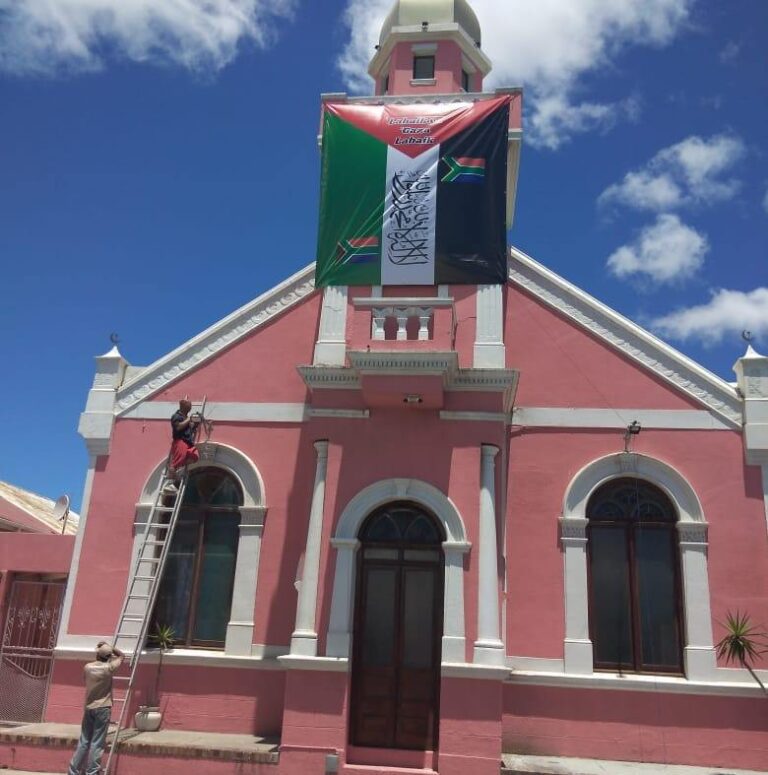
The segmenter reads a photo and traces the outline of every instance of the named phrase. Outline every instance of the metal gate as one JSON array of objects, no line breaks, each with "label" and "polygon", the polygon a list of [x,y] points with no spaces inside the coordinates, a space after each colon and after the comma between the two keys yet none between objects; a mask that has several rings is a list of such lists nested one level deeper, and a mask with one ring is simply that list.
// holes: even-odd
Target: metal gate
[{"label": "metal gate", "polygon": [[57,635],[65,587],[63,582],[54,582],[15,580],[12,585],[0,649],[0,721],[13,722],[38,722],[42,720],[45,708],[53,661],[53,652]]}]

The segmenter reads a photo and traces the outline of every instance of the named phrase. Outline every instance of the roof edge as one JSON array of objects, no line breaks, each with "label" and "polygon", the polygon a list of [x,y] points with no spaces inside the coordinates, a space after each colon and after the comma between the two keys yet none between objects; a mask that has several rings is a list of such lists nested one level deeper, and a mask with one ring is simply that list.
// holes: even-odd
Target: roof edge
[{"label": "roof edge", "polygon": [[251,333],[279,314],[295,305],[314,291],[314,261],[279,284],[241,307],[135,374],[118,389],[115,412],[118,417],[134,406],[162,390],[169,384]]},{"label": "roof edge", "polygon": [[657,375],[682,392],[690,396],[730,422],[736,430],[742,426],[742,408],[738,393],[734,386],[702,366],[651,333],[544,266],[517,248],[510,246],[511,261],[508,272],[509,280],[528,291],[548,305]]}]

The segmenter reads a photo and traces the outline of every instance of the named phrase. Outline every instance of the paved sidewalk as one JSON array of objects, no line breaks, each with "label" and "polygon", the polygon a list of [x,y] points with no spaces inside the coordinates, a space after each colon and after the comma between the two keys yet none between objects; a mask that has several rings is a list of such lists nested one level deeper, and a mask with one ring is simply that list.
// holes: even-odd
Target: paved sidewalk
[{"label": "paved sidewalk", "polygon": [[739,769],[673,765],[570,758],[503,754],[503,775],[767,775],[765,770],[760,771]]}]

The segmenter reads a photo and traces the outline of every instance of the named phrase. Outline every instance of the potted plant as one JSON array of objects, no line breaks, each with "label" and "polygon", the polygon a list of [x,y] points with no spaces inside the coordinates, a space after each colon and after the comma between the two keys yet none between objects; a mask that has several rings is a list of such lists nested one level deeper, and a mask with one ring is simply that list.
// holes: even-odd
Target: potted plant
[{"label": "potted plant", "polygon": [[749,615],[738,612],[734,614],[728,611],[725,624],[726,634],[716,645],[718,657],[725,659],[726,663],[733,662],[748,670],[751,675],[765,693],[768,691],[755,671],[752,664],[759,654],[767,650],[759,648],[765,645],[768,635],[752,625]]},{"label": "potted plant", "polygon": [[135,725],[137,730],[141,732],[158,730],[162,721],[162,713],[159,706],[159,691],[163,660],[164,654],[172,648],[175,640],[175,632],[170,625],[158,624],[149,639],[159,649],[159,658],[157,671],[153,689],[148,698],[148,704],[139,706],[139,710],[135,715]]}]

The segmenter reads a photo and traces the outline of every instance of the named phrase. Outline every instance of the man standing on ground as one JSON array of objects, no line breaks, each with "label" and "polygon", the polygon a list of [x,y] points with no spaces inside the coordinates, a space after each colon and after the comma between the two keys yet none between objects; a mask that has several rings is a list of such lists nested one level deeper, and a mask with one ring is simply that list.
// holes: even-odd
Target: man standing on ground
[{"label": "man standing on ground", "polygon": [[85,692],[85,708],[81,728],[81,733],[78,745],[69,766],[68,775],[79,775],[87,756],[87,765],[84,775],[98,775],[110,720],[112,704],[112,677],[124,660],[124,653],[101,640],[96,649],[96,661],[87,663],[84,668]]},{"label": "man standing on ground", "polygon": [[178,471],[189,463],[193,463],[199,461],[199,452],[195,445],[197,430],[201,418],[196,414],[190,414],[192,407],[191,401],[183,398],[179,403],[179,409],[171,416],[172,436],[172,444],[168,469],[168,475],[170,480],[164,489],[168,493],[173,493],[178,490],[174,482],[178,475]]}]

